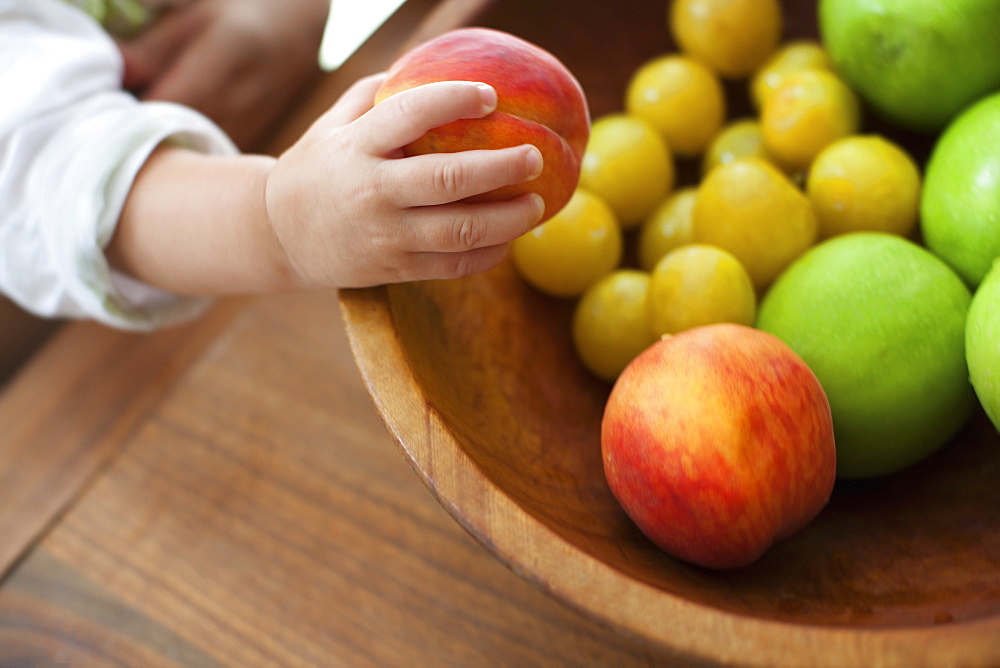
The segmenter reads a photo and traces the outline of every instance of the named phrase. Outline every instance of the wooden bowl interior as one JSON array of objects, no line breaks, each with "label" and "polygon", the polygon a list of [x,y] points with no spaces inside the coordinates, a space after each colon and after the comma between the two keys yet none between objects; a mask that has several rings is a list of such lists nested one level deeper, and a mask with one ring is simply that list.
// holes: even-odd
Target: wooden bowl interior
[{"label": "wooden bowl interior", "polygon": [[600,455],[600,419],[610,386],[589,376],[575,358],[568,335],[572,305],[537,294],[506,265],[488,274],[466,280],[394,286],[388,290],[389,304],[402,343],[428,401],[477,468],[525,511],[579,550],[633,578],[680,597],[734,613],[799,624],[909,627],[1000,616],[1000,439],[981,412],[943,451],[905,472],[874,481],[837,484],[830,503],[813,523],[791,538],[775,545],[759,562],[738,571],[719,572],[693,567],[666,555],[647,540],[622,511],[604,481]]},{"label": "wooden bowl interior", "polygon": [[[569,339],[573,302],[546,297],[524,284],[508,263],[489,273],[461,280],[398,285],[383,289],[396,334],[429,407],[436,411],[472,464],[521,509],[577,549],[631,579],[677,597],[730,613],[784,623],[860,629],[921,628],[1000,618],[1000,438],[980,411],[956,439],[929,460],[897,475],[866,482],[838,482],[830,504],[808,528],[773,547],[757,564],[734,572],[716,572],[687,565],[662,553],[639,532],[619,507],[604,481],[600,456],[599,424],[610,386],[589,375],[577,361]],[[626,78],[644,60],[671,50],[662,0],[591,4],[570,0],[511,0],[495,3],[475,23],[511,31],[552,51],[578,74],[595,116],[620,109]],[[788,2],[787,35],[816,35],[813,3]],[[893,133],[923,160],[929,139]],[[747,108],[742,83],[730,86],[731,105]],[[681,164],[682,179],[693,179],[694,166]],[[434,471],[421,471],[433,489]],[[526,574],[536,581],[544,581],[545,574]],[[462,508],[450,508],[461,522]],[[489,546],[491,536],[477,536]]]}]

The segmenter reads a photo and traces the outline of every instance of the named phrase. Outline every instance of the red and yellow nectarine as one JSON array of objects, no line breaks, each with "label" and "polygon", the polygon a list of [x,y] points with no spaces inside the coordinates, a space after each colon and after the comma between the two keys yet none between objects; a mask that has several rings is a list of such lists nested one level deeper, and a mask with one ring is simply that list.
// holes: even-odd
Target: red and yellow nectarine
[{"label": "red and yellow nectarine", "polygon": [[579,83],[569,70],[551,53],[516,36],[500,31],[482,28],[464,28],[448,32],[407,52],[390,67],[387,78],[376,95],[377,103],[396,93],[424,84],[442,81],[473,81],[491,84],[498,94],[498,109],[484,118],[456,120],[431,131],[403,149],[406,155],[481,149],[492,149],[532,144],[541,151],[544,162],[542,174],[534,181],[498,189],[470,199],[475,202],[504,200],[535,191],[545,200],[544,220],[550,218],[568,202],[579,180],[580,165],[589,135],[590,121],[585,96]]},{"label": "red and yellow nectarine", "polygon": [[784,342],[769,334],[740,324],[715,324],[691,329],[659,340],[634,359],[618,378],[608,399],[602,425],[602,449],[605,472],[610,488],[628,515],[653,542],[672,555],[695,564],[720,569],[743,567],[758,559],[774,541],[789,536],[809,523],[825,507],[834,484],[836,464],[832,419],[826,395],[812,371]]}]

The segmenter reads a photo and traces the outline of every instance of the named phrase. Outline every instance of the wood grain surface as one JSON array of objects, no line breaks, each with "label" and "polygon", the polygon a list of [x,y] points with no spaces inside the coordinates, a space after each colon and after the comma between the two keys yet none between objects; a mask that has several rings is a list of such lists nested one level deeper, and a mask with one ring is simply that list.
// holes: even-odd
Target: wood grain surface
[{"label": "wood grain surface", "polygon": [[0,297],[0,385],[1,387],[47,339],[60,325],[60,321],[42,319],[29,314],[8,299]]},{"label": "wood grain surface", "polygon": [[63,659],[73,665],[650,665],[657,655],[578,616],[505,569],[448,516],[399,454],[375,412],[348,351],[334,293],[267,298],[246,304],[132,429],[115,456],[23,560],[12,569],[0,588],[0,665],[47,665]]}]

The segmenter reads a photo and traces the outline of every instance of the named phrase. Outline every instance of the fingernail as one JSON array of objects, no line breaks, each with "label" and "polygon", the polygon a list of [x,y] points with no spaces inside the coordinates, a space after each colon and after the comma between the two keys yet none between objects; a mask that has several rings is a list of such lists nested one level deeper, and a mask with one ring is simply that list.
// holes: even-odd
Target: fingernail
[{"label": "fingernail", "polygon": [[543,157],[540,151],[533,145],[528,145],[528,149],[526,157],[526,161],[528,169],[528,176],[526,180],[533,180],[538,178],[541,174],[543,170]]},{"label": "fingernail", "polygon": [[532,204],[536,211],[536,216],[535,218],[536,222],[540,220],[544,214],[545,208],[545,203],[543,198],[538,193],[531,193],[529,196],[531,200]]},{"label": "fingernail", "polygon": [[477,85],[480,95],[484,113],[490,113],[496,109],[498,102],[498,97],[494,88],[486,83],[481,83]]}]

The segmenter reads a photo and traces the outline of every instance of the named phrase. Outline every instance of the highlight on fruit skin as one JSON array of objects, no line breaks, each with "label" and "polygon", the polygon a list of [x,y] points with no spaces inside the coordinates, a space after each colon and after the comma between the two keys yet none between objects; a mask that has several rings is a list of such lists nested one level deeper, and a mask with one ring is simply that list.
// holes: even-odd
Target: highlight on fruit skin
[{"label": "highlight on fruit skin", "polygon": [[820,69],[833,70],[833,65],[825,49],[818,41],[811,39],[795,39],[784,44],[758,69],[754,73],[749,84],[752,104],[759,112],[769,96],[789,74],[804,69]]},{"label": "highlight on fruit skin", "polygon": [[546,204],[542,220],[548,220],[567,203],[578,183],[582,158],[590,135],[590,114],[582,86],[565,65],[549,51],[509,33],[486,28],[459,28],[426,42],[407,52],[391,65],[375,99],[376,105],[394,94],[424,84],[445,81],[473,81],[490,84],[499,96],[496,110],[483,118],[457,120],[434,129],[403,149],[407,156],[431,153],[511,147],[531,143],[543,153],[543,173],[534,181],[501,188],[470,199],[474,201],[504,201],[531,192],[540,193]]}]

